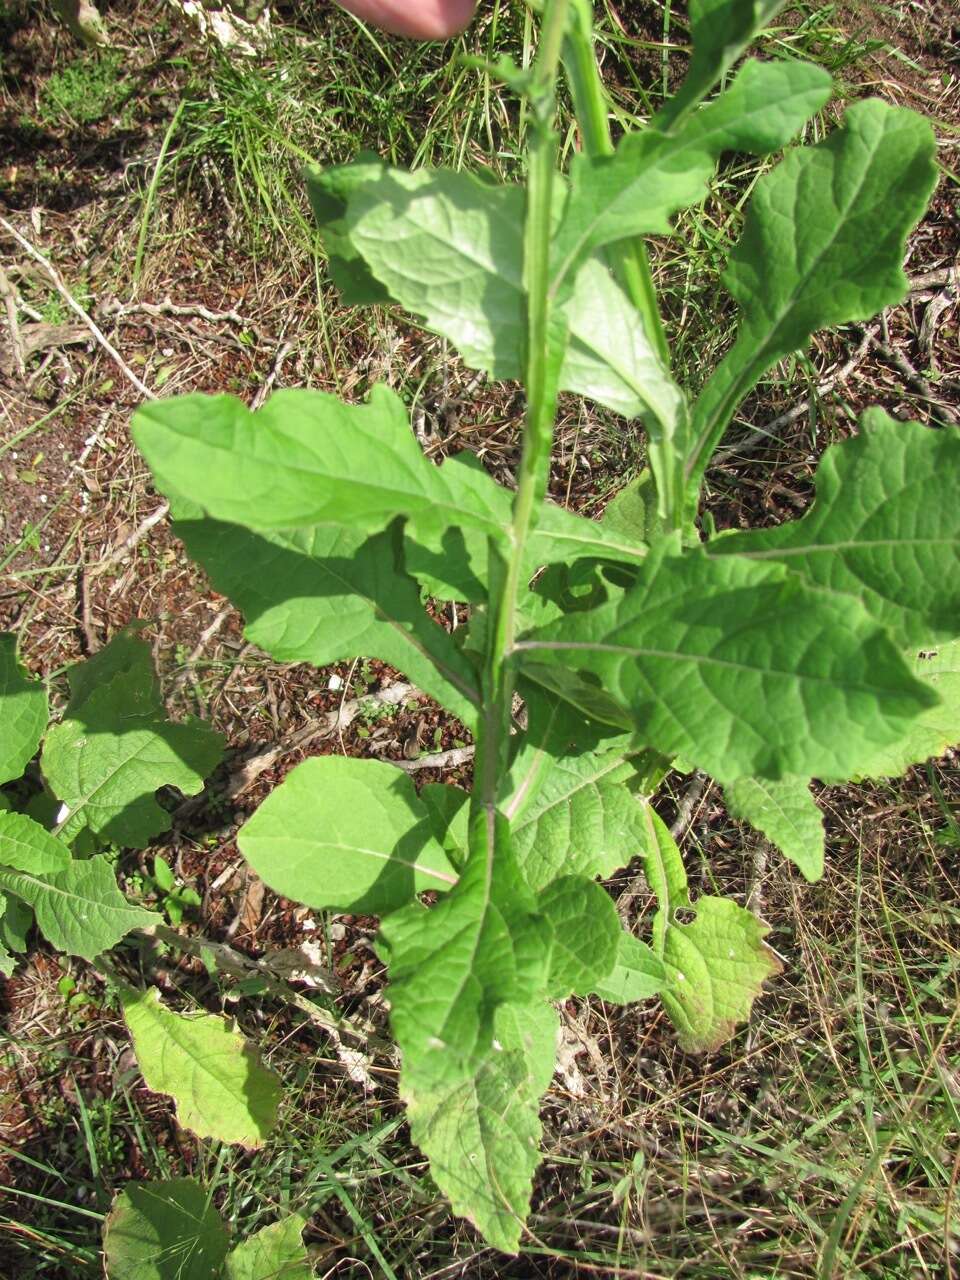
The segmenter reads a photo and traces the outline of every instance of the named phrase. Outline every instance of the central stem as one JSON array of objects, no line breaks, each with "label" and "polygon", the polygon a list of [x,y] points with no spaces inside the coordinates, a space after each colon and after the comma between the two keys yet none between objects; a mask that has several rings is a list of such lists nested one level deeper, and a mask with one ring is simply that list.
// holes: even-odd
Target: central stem
[{"label": "central stem", "polygon": [[524,279],[527,313],[525,372],[527,405],[517,489],[514,500],[507,558],[494,540],[489,543],[490,612],[484,679],[484,705],[478,732],[474,812],[483,811],[487,851],[492,856],[497,795],[507,769],[514,680],[508,659],[514,645],[517,623],[517,602],[528,572],[526,550],[547,488],[559,370],[564,348],[562,330],[549,300],[551,223],[558,140],[554,128],[556,79],[567,19],[568,0],[547,0],[530,95],[532,111],[524,235]]}]

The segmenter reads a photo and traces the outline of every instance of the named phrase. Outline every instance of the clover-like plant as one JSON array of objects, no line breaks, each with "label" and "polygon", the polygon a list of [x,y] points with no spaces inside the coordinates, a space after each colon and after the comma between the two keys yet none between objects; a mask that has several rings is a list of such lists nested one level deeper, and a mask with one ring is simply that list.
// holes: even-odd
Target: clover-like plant
[{"label": "clover-like plant", "polygon": [[[249,639],[280,661],[324,664],[364,656],[391,663],[465,723],[476,742],[474,787],[414,786],[405,774],[376,759],[312,758],[296,767],[241,830],[241,851],[271,889],[314,908],[376,914],[412,1135],[453,1207],[503,1251],[517,1249],[539,1157],[539,1102],[554,1069],[558,1002],[572,994],[625,1002],[660,997],[686,1049],[706,1050],[729,1037],[778,963],[757,917],[730,899],[690,895],[680,854],[651,801],[672,763],[703,770],[721,784],[732,810],[768,835],[811,881],[822,873],[824,832],[808,783],[890,775],[941,751],[957,734],[960,682],[959,437],[869,411],[854,436],[824,453],[812,506],[802,519],[766,531],[700,534],[696,521],[704,472],[737,407],[769,368],[825,327],[864,319],[905,296],[904,248],[937,180],[933,130],[914,112],[859,100],[817,146],[789,145],[831,96],[830,76],[811,64],[738,59],[782,5],[776,0],[690,0],[693,54],[684,84],[645,128],[613,143],[593,50],[589,0],[545,0],[537,60],[523,71],[504,58],[493,70],[527,103],[527,182],[514,186],[447,170],[398,171],[372,157],[307,176],[334,278],[349,305],[396,303],[491,378],[523,381],[527,412],[515,490],[498,484],[464,453],[435,466],[422,454],[399,396],[378,384],[362,405],[304,389],[276,392],[255,415],[234,397],[191,395],[150,404],[138,411],[133,430],[189,552],[245,614]],[[740,310],[736,340],[695,397],[675,382],[642,238],[672,234],[672,215],[703,200],[722,153],[769,154],[787,148],[785,158],[757,181],[723,280]],[[545,500],[558,393],[575,392],[644,425],[649,467],[594,523]],[[625,929],[601,880],[638,857],[659,904],[648,941]],[[561,176],[555,127],[555,84],[564,66],[583,145]],[[469,605],[469,625],[449,634],[426,613],[425,596]]]}]

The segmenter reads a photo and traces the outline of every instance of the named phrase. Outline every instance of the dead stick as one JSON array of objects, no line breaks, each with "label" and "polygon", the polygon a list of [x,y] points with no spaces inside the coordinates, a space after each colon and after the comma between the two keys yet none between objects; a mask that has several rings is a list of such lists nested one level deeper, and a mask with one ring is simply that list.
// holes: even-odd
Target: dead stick
[{"label": "dead stick", "polygon": [[18,243],[43,269],[64,301],[89,330],[97,342],[107,353],[130,382],[146,399],[153,400],[158,398],[134,372],[87,312],[76,301],[65,284],[60,274],[50,261],[4,217],[0,216],[0,224]]}]

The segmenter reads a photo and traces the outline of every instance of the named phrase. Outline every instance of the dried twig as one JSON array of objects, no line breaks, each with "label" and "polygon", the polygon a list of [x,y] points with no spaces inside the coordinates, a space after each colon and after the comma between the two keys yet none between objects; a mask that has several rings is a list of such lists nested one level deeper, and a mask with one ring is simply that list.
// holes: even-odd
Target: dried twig
[{"label": "dried twig", "polygon": [[218,612],[209,625],[205,628],[187,659],[185,665],[172,682],[172,688],[175,692],[182,687],[186,680],[192,678],[192,668],[202,654],[208,643],[220,630],[226,620],[234,610],[233,605],[228,601]]},{"label": "dried twig", "polygon": [[92,657],[101,647],[93,622],[89,584],[90,572],[84,568],[80,572],[78,576],[78,590],[80,598],[81,625],[85,643],[86,657]]},{"label": "dried twig", "polygon": [[930,288],[935,288],[950,285],[960,288],[960,267],[954,266],[932,270],[910,279],[909,283],[911,292],[920,292]]},{"label": "dried twig", "polygon": [[709,776],[699,770],[694,772],[678,806],[677,814],[669,830],[673,839],[679,842],[691,823],[694,810],[701,801],[711,783]]},{"label": "dried twig", "polygon": [[[814,399],[812,394],[766,425],[751,432],[735,444],[718,451],[710,464],[714,466],[744,455],[764,443],[777,440],[782,429],[790,425],[809,412]],[[875,325],[866,331],[856,351],[845,364],[817,384],[815,396],[820,397],[828,393],[840,382],[845,381],[863,359],[879,327]]]},{"label": "dried twig", "polygon": [[872,345],[876,350],[901,376],[909,386],[929,403],[932,415],[941,422],[956,424],[957,418],[953,410],[938,397],[936,388],[916,370],[906,356],[889,342],[881,340],[874,334],[870,339]]},{"label": "dried twig", "polygon": [[45,256],[4,217],[0,215],[0,224],[18,243],[42,268],[66,303],[90,331],[96,341],[107,353],[132,385],[147,399],[154,400],[158,397],[142,381],[126,362],[88,313],[76,301],[64,282],[59,272]]},{"label": "dried twig", "polygon": [[426,755],[422,755],[413,759],[388,760],[384,761],[408,773],[430,768],[443,769],[452,768],[471,761],[474,757],[475,748],[472,744],[464,747]]},{"label": "dried twig", "polygon": [[199,303],[179,304],[173,302],[168,296],[160,303],[141,302],[124,304],[115,299],[107,302],[99,309],[102,315],[114,317],[124,317],[129,315],[144,314],[155,317],[166,316],[203,319],[211,323],[229,322],[255,333],[259,333],[258,327],[251,321],[234,310],[214,311]]},{"label": "dried twig", "polygon": [[276,382],[285,359],[293,349],[293,342],[284,341],[277,352],[269,375],[257,391],[251,403],[251,409],[255,411],[261,407],[268,397]]},{"label": "dried twig", "polygon": [[[269,993],[299,1010],[311,1021],[321,1027],[337,1042],[342,1037],[360,1044],[369,1053],[380,1053],[393,1056],[396,1050],[391,1043],[351,1019],[336,1014],[318,1005],[275,976],[268,962],[251,958],[229,946],[203,937],[185,935],[161,924],[142,931],[145,936],[154,938],[200,959],[211,957],[222,972],[240,978],[256,974],[264,983]],[[328,991],[333,994],[338,988],[335,976],[330,972]]]},{"label": "dried twig", "polygon": [[26,359],[24,346],[20,332],[17,313],[17,296],[1,263],[0,266],[0,294],[3,298],[10,332],[11,344],[16,369],[20,379],[26,376]]},{"label": "dried twig", "polygon": [[146,537],[150,530],[163,520],[169,512],[169,502],[164,501],[151,515],[145,518],[137,528],[88,571],[91,576],[99,575],[114,564],[120,561]]}]

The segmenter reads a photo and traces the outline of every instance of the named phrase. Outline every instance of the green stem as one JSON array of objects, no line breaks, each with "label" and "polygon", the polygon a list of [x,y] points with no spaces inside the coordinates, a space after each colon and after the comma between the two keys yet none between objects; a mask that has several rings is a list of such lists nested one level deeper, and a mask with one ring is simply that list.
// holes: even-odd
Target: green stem
[{"label": "green stem", "polygon": [[[590,0],[572,0],[573,10],[564,46],[563,61],[586,154],[593,159],[613,155],[606,96],[594,49]],[[606,255],[613,273],[640,316],[646,334],[665,369],[669,372],[671,365],[670,350],[659,309],[645,244],[641,237],[632,237],[607,246]],[[680,529],[683,523],[682,451],[679,444],[665,428],[647,420],[649,458],[656,480],[661,516],[667,530]]]},{"label": "green stem", "polygon": [[558,138],[554,129],[555,89],[569,0],[547,0],[530,96],[531,116],[524,242],[524,280],[527,302],[527,344],[525,368],[527,408],[517,490],[514,502],[507,559],[493,540],[489,543],[490,613],[484,680],[484,704],[478,735],[473,811],[483,814],[483,837],[488,857],[493,855],[497,795],[507,768],[514,679],[508,661],[515,639],[518,596],[524,586],[525,549],[546,491],[555,414],[559,364],[564,342],[555,332],[549,290],[551,220]]},{"label": "green stem", "polygon": [[[586,154],[592,158],[601,158],[614,153],[609,124],[606,97],[594,50],[590,7],[581,0],[574,0],[574,8],[564,44],[563,61]],[[607,253],[614,274],[641,316],[647,335],[666,369],[670,369],[670,351],[659,310],[645,243],[640,237],[609,245]]]}]

